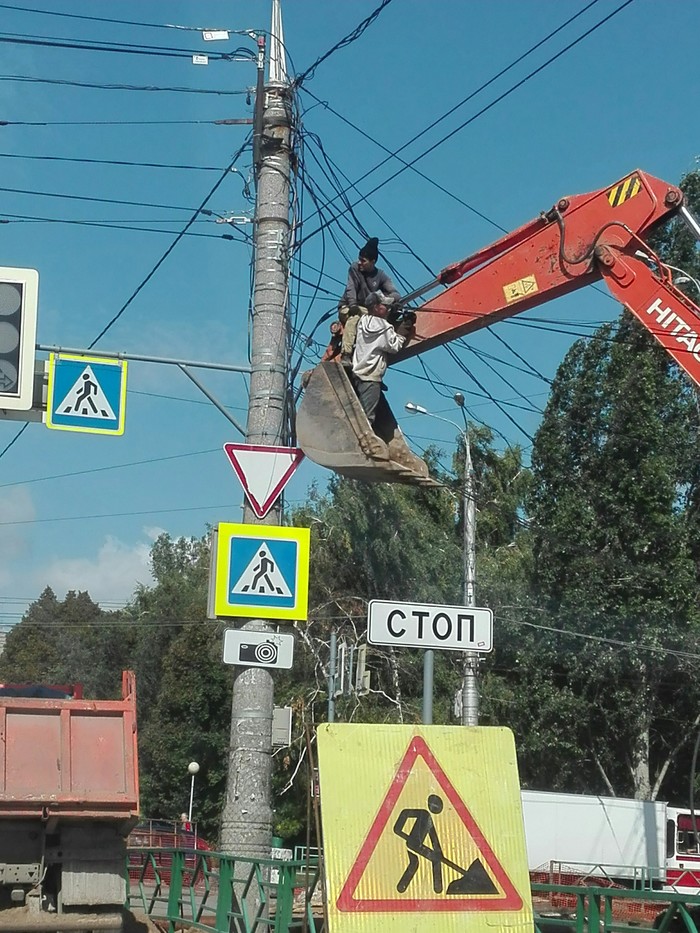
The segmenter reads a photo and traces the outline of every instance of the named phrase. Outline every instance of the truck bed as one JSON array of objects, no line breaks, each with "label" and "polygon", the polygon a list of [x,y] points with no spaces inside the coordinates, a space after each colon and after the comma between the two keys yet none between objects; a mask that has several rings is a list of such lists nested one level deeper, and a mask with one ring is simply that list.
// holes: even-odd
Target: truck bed
[{"label": "truck bed", "polygon": [[27,817],[51,818],[134,819],[138,812],[138,782],[135,678],[131,671],[122,674],[122,700],[46,699],[19,697],[0,697],[0,819]]}]

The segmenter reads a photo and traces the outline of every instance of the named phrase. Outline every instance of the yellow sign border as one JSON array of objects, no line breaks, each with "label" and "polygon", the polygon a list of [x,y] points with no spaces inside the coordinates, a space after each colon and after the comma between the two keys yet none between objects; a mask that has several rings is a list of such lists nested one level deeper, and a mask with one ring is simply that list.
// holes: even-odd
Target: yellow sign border
[{"label": "yellow sign border", "polygon": [[[58,353],[49,353],[47,401],[45,424],[50,429],[76,432],[120,436],[125,432],[127,370],[128,364],[127,360],[121,359],[115,360],[102,357],[87,356],[80,354]],[[57,424],[52,421],[55,381],[56,362],[61,359],[85,362],[86,365],[93,364],[118,366],[122,373],[119,398],[119,419],[117,425],[114,429],[87,428],[76,425],[65,425]]]},{"label": "yellow sign border", "polygon": [[[308,586],[310,551],[310,529],[287,526],[258,525],[234,523],[219,523],[214,568],[215,575],[214,586],[214,613],[217,618],[237,617],[300,621],[306,620],[308,616]],[[228,602],[228,584],[230,564],[230,542],[235,537],[244,538],[265,538],[278,540],[295,541],[298,546],[294,596],[296,601],[293,607],[285,608],[233,605]]]},{"label": "yellow sign border", "polygon": [[[524,933],[532,932],[533,916],[514,738],[511,730],[499,727],[432,726],[334,723],[317,727],[322,822],[326,854],[325,866],[330,929],[335,933],[369,933],[380,928],[383,933],[471,933],[490,929]],[[403,782],[401,793],[413,793],[411,787],[420,787],[413,765],[408,774],[400,770],[417,738],[428,747],[439,768],[473,819],[521,902],[520,906],[484,905],[482,895],[466,896],[464,901],[437,903],[443,896],[414,896],[409,888],[388,898],[378,879],[398,877],[405,867],[404,852],[389,873],[381,861],[389,851],[381,835],[370,842],[375,831],[394,839],[391,829],[399,792],[391,793],[398,781]],[[444,797],[439,780],[433,771],[434,791]],[[352,807],[348,807],[347,788],[352,787]]]}]

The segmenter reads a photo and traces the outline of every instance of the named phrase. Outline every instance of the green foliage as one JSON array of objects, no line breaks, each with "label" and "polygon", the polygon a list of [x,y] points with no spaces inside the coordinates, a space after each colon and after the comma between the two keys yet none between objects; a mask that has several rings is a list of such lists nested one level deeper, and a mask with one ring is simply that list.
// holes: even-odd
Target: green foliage
[{"label": "green foliage", "polygon": [[121,670],[127,663],[133,643],[133,627],[118,614],[103,612],[86,593],[69,592],[63,601],[58,600],[50,588],[46,588],[37,601],[31,605],[21,622],[10,631],[0,662],[0,679],[5,681],[52,684],[82,683],[86,696],[109,698],[119,696],[121,687]]},{"label": "green foliage", "polygon": [[175,820],[188,808],[190,781],[186,766],[194,759],[202,766],[196,782],[197,803],[196,818],[205,837],[216,838],[227,766],[228,726],[230,719],[230,673],[221,662],[221,626],[205,621],[209,562],[209,537],[173,539],[164,533],[155,541],[150,555],[155,586],[139,587],[127,612],[136,622],[137,634],[132,661],[136,672],[139,713],[142,810],[149,818]]},{"label": "green foliage", "polygon": [[[687,802],[687,773],[700,695],[692,657],[700,653],[700,620],[697,597],[700,562],[700,407],[695,389],[629,313],[572,347],[557,373],[527,470],[519,447],[498,450],[489,428],[469,426],[477,516],[477,603],[495,610],[494,652],[482,660],[480,682],[480,722],[514,729],[523,785],[542,789],[663,796],[677,803]],[[136,669],[143,813],[150,818],[177,819],[189,804],[188,761],[198,760],[194,813],[204,837],[216,842],[228,770],[232,670],[221,663],[221,625],[206,620],[209,539],[159,537],[151,551],[154,586],[140,586],[124,613],[105,613],[84,593],[70,593],[61,601],[47,588],[9,635],[0,663],[0,680],[84,683],[88,696],[117,696],[121,668]],[[274,832],[289,842],[306,843],[312,731],[328,714],[329,641],[332,631],[351,648],[364,643],[368,601],[374,599],[455,604],[463,597],[465,442],[461,437],[450,474],[440,470],[436,450],[426,455],[443,488],[430,490],[333,478],[325,492],[312,488],[305,504],[291,514],[292,524],[311,528],[310,621],[296,624],[295,670],[275,673],[275,703],[293,708],[293,744],[273,755]],[[423,652],[414,649],[386,650],[370,646],[366,662],[372,678],[368,694],[339,696],[335,702],[336,719],[369,722],[420,722]],[[700,259],[695,241],[683,225],[675,221],[654,232],[649,248],[698,279]],[[435,658],[434,721],[454,723],[453,702],[462,678],[461,654],[439,651]],[[681,182],[692,211],[700,213],[700,174],[692,173]],[[694,283],[677,282],[697,302]]]},{"label": "green foliage", "polygon": [[316,615],[336,611],[343,606],[366,604],[368,599],[409,599],[419,601],[450,601],[458,595],[461,576],[459,544],[455,535],[453,503],[450,497],[440,490],[418,490],[389,484],[369,485],[345,479],[333,479],[328,497],[313,494],[306,505],[293,513],[293,524],[311,526],[313,560],[310,589],[311,601]]},{"label": "green foliage", "polygon": [[[696,278],[700,277],[700,255],[697,241],[682,219],[677,217],[662,226],[649,237],[649,244],[660,257]],[[696,217],[700,214],[700,172],[696,171],[687,174],[681,181],[680,186],[686,199],[686,204]],[[688,293],[689,297],[697,304],[700,299],[694,285],[689,282],[678,282],[679,287]]]},{"label": "green foliage", "polygon": [[[524,467],[521,447],[509,446],[502,452],[495,450],[493,432],[485,426],[470,426],[470,440],[476,489],[476,501],[478,516],[476,527],[476,538],[480,556],[485,552],[512,546],[522,529],[522,509],[531,481],[530,471]],[[462,442],[455,456],[454,471],[463,481],[464,452]]]},{"label": "green foliage", "polygon": [[201,767],[195,781],[195,815],[202,834],[211,844],[218,836],[218,824],[223,805],[227,773],[232,679],[231,670],[221,663],[222,625],[210,622],[198,622],[183,625],[171,643],[161,668],[158,698],[140,736],[142,810],[151,817],[175,820],[188,810],[190,782],[187,766],[190,761],[196,761]]},{"label": "green foliage", "polygon": [[139,586],[127,611],[130,617],[135,620],[137,633],[133,662],[138,685],[139,721],[143,729],[154,707],[160,690],[162,666],[172,642],[178,635],[181,621],[204,620],[206,613],[206,600],[209,563],[209,550],[208,537],[174,539],[163,533],[154,543],[151,552],[151,569],[156,582],[154,587]]},{"label": "green foliage", "polygon": [[[588,343],[576,342],[558,371],[533,450],[533,484],[528,504],[532,527],[534,595],[550,626],[586,635],[589,640],[559,638],[559,656],[542,657],[544,671],[561,670],[567,680],[560,688],[562,724],[567,721],[571,690],[582,702],[589,729],[571,728],[571,737],[577,737],[579,759],[594,764],[588,788],[646,797],[659,790],[654,785],[665,769],[668,755],[683,748],[698,697],[689,665],[661,649],[670,647],[697,650],[698,623],[697,590],[698,410],[695,389],[642,327],[625,311],[616,325],[603,326]],[[689,247],[686,232],[674,225],[656,234],[655,246],[675,264],[697,262],[697,250]],[[544,718],[549,692],[540,686]],[[686,181],[697,198],[698,177]],[[614,734],[615,743],[600,742],[600,734]],[[666,790],[680,787],[671,774]],[[685,689],[677,689],[680,674]]]},{"label": "green foliage", "polygon": [[[625,314],[614,332],[608,326],[586,345],[577,342],[560,369],[533,450],[534,490],[530,501],[536,559],[535,580],[540,597],[563,609],[577,606],[584,598],[589,611],[609,614],[621,606],[636,612],[649,609],[650,598],[675,610],[686,604],[694,571],[689,552],[682,508],[687,491],[688,466],[695,442],[696,419],[692,398],[665,353],[652,345],[645,332]],[[672,561],[675,573],[668,574],[668,560]]]}]

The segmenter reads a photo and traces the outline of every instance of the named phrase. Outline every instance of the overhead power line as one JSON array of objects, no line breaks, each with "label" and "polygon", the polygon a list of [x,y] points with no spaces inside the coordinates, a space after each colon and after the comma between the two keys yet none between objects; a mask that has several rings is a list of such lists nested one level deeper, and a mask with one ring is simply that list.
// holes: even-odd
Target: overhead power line
[{"label": "overhead power line", "polygon": [[[0,213],[0,223],[4,224],[15,223],[44,223],[61,224],[144,233],[154,233],[172,236],[175,231],[141,226],[134,226],[126,223],[93,221],[62,218],[32,217],[31,216]],[[212,238],[245,242],[251,237],[240,230],[237,234],[227,233],[206,233],[187,230],[185,235],[189,237]],[[172,219],[161,223],[175,224],[176,220]],[[228,227],[230,231],[236,227]]]},{"label": "overhead power line", "polygon": [[103,120],[92,120],[76,121],[72,120],[62,121],[36,121],[0,120],[0,126],[33,126],[37,127],[54,126],[150,126],[173,125],[229,125],[232,121],[227,120]]},{"label": "overhead power line", "polygon": [[126,160],[85,158],[77,157],[67,157],[51,155],[44,155],[0,152],[0,158],[26,160],[49,161],[85,164],[110,165],[127,167],[168,169],[198,171],[223,172],[222,166],[203,166],[183,164],[144,162],[138,162]]},{"label": "overhead power line", "polygon": [[21,75],[0,75],[0,81],[24,83],[33,83],[103,90],[111,90],[149,92],[170,92],[226,96],[234,96],[247,95],[251,92],[247,89],[239,90],[205,89],[180,86],[134,85],[126,84],[107,84],[91,82],[86,82],[64,79],[53,79]]},{"label": "overhead power line", "polygon": [[219,511],[233,508],[229,502],[225,504],[216,504],[193,507],[184,507],[157,509],[157,508],[127,512],[103,513],[88,515],[70,515],[61,517],[41,518],[7,521],[0,521],[0,527],[10,526],[39,524],[60,522],[64,521],[89,520],[108,518],[141,516],[146,515],[165,514],[204,511],[212,510]]},{"label": "overhead power line", "polygon": [[[107,43],[65,40],[55,37],[48,37],[9,33],[0,33],[0,43],[64,49],[138,55],[154,57],[184,58],[191,60],[193,56],[202,55],[202,49],[191,50],[168,47],[150,47],[143,45],[124,43]],[[207,53],[210,62],[239,60],[244,61],[257,61],[257,54],[253,49],[240,48],[228,53]]]},{"label": "overhead power line", "polygon": [[123,200],[71,194],[5,187],[0,187],[0,191],[9,193],[58,199],[84,201],[92,203],[98,203],[138,207],[146,207],[165,210],[175,210],[189,212],[195,211],[210,216],[217,212],[210,210],[179,205],[167,205],[142,201]]},{"label": "overhead power line", "polygon": [[149,458],[125,463],[111,464],[105,466],[25,479],[14,482],[0,484],[0,489],[82,476],[96,473],[166,462],[197,456],[221,453],[221,447],[215,448],[170,455],[162,457]]},{"label": "overhead power line", "polygon": [[[326,202],[317,209],[316,214],[320,212],[331,205],[337,199],[351,190],[355,190],[361,196],[361,200],[371,206],[356,186],[392,158],[396,158],[408,167],[410,164],[399,158],[398,154],[408,143],[394,152],[367,133],[354,123],[346,118],[327,103],[316,96],[306,88],[302,88],[308,95],[312,97],[326,109],[365,138],[373,142],[389,155],[356,181],[348,183],[346,187],[338,192],[335,197]],[[497,224],[473,206],[415,167],[410,165],[413,172],[425,180],[434,187],[469,210],[477,216],[491,224],[503,232],[507,232],[505,228]]]},{"label": "overhead power line", "polygon": [[213,31],[225,31],[231,34],[253,36],[264,32],[264,30],[245,30],[237,29],[193,26],[165,23],[154,23],[103,17],[32,8],[19,5],[0,3],[0,8],[34,14],[87,21],[134,26],[141,28],[171,29],[194,32]]},{"label": "overhead power line", "polygon": [[19,439],[27,429],[30,423],[28,420],[17,432],[15,435],[8,443],[0,452],[0,460],[4,456]]},{"label": "overhead power line", "polygon": [[298,245],[303,244],[318,233],[331,222],[335,222],[338,218],[389,183],[471,124],[552,64],[634,2],[634,0],[625,0],[617,8],[569,43],[563,48],[530,72],[444,136],[409,162],[404,164],[395,172],[373,188],[357,201],[353,202],[350,206],[334,212],[334,218],[324,222],[310,233],[301,238]]},{"label": "overhead power line", "polygon": [[121,307],[88,346],[91,350],[96,344],[109,330],[123,314],[140,292],[155,274],[189,229],[203,210],[210,199],[224,181],[240,156],[250,143],[251,133],[234,155],[230,163],[186,224],[151,270]]},{"label": "overhead power line", "polygon": [[312,65],[294,79],[294,86],[298,87],[308,78],[313,78],[316,70],[321,63],[326,60],[337,51],[348,46],[357,40],[376,19],[392,0],[382,0],[379,6],[355,28],[352,32],[347,35],[316,60]]},{"label": "overhead power line", "polygon": [[[396,150],[392,151],[332,108],[304,87],[304,91],[322,106],[364,137],[373,142],[389,155],[353,183],[352,187],[373,174],[394,157],[417,174],[485,220],[506,233],[505,229],[441,186],[410,164],[398,158],[400,153],[454,113],[525,59],[595,5],[600,0],[590,0],[590,2],[537,42],[486,81],[408,140]],[[350,189],[346,188],[343,193]]]}]

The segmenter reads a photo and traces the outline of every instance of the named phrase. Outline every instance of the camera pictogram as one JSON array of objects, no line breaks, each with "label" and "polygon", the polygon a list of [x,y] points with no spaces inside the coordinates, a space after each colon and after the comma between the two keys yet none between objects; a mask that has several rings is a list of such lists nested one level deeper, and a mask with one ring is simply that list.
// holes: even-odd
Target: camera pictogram
[{"label": "camera pictogram", "polygon": [[241,662],[264,664],[273,664],[277,661],[278,653],[278,648],[276,644],[268,640],[255,645],[251,644],[240,644],[239,657]]}]

